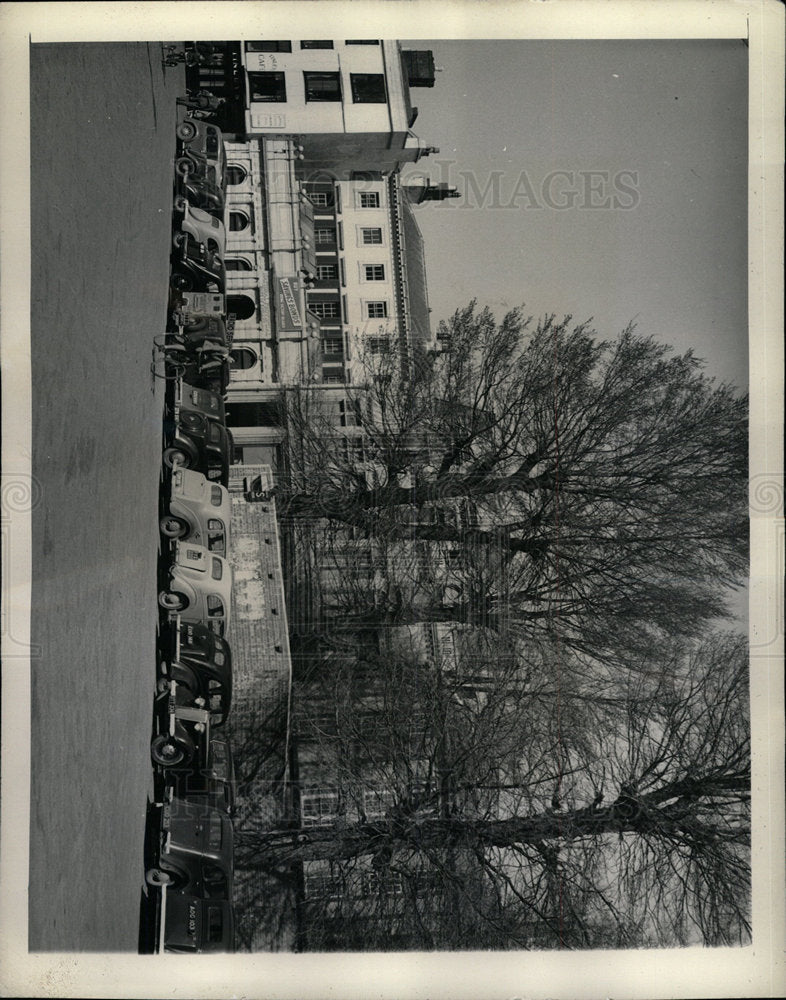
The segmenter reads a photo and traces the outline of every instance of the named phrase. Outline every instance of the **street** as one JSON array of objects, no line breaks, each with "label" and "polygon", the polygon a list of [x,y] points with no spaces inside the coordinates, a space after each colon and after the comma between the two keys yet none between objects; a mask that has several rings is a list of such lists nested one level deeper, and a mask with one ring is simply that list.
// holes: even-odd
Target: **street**
[{"label": "street", "polygon": [[183,89],[182,68],[163,68],[159,43],[36,46],[31,51],[33,473],[42,487],[42,500],[33,513],[32,641],[42,652],[32,663],[32,716],[29,950],[136,951],[137,945],[145,812],[151,777],[149,742],[155,665],[157,514],[163,384],[150,377],[152,337],[163,330],[167,298],[176,95]]}]

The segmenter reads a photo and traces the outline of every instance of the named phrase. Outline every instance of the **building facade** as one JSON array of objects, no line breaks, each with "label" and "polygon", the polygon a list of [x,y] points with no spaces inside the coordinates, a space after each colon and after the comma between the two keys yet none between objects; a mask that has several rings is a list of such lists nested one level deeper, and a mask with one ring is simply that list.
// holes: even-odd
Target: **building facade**
[{"label": "building facade", "polygon": [[417,108],[412,106],[410,92],[413,87],[433,87],[435,76],[434,56],[428,51],[403,50],[397,41],[368,39],[364,40],[262,40],[243,42],[242,62],[246,85],[245,130],[247,137],[298,136],[303,141],[306,173],[310,178],[322,171],[331,178],[348,178],[360,171],[395,172],[403,162],[413,162],[436,150],[427,146],[411,131],[417,117]]}]

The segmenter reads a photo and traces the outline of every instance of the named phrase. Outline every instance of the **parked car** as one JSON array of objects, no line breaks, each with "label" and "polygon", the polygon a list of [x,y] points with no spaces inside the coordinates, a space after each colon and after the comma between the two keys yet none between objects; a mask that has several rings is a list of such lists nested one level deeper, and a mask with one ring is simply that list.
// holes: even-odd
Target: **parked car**
[{"label": "parked car", "polygon": [[225,425],[225,411],[223,399],[214,392],[193,386],[178,379],[174,386],[174,400],[171,417],[165,421],[166,442],[163,454],[164,466],[171,469],[180,466],[202,472],[209,481],[228,485],[229,467],[233,459],[233,440]]},{"label": "parked car", "polygon": [[[214,737],[214,730],[224,725],[231,709],[232,693],[232,662],[228,642],[203,625],[178,621],[174,631],[175,647],[171,655],[164,660],[155,703],[155,733],[151,741],[151,754],[154,764],[165,770],[178,767],[178,773],[190,779],[187,787],[205,791],[207,777],[217,777],[221,769],[211,757],[211,741]],[[219,747],[218,758],[226,758]]]},{"label": "parked car", "polygon": [[226,286],[226,272],[222,255],[208,249],[207,245],[194,239],[190,234],[184,234],[185,238],[180,246],[173,250],[171,261],[171,276],[170,280],[172,287],[178,291],[193,291],[215,293],[223,293]]},{"label": "parked car", "polygon": [[203,244],[208,252],[220,258],[224,258],[226,243],[226,232],[223,222],[219,218],[196,206],[184,198],[176,199],[175,207],[180,206],[180,210],[175,213],[173,242],[175,249],[182,249],[186,244],[189,236],[198,244]]},{"label": "parked car", "polygon": [[159,645],[161,657],[162,690],[169,691],[169,681],[174,680],[190,689],[194,696],[207,697],[218,688],[221,694],[220,703],[211,704],[211,711],[216,712],[221,708],[221,716],[213,719],[213,726],[222,724],[229,712],[231,703],[232,673],[232,655],[228,642],[202,623],[182,621],[178,618],[162,631]]},{"label": "parked car", "polygon": [[225,191],[227,184],[226,168],[227,164],[225,148],[221,131],[214,125],[191,118],[186,118],[177,126],[176,133],[179,142],[180,152],[175,165],[176,173],[183,177],[193,180],[197,178],[202,179],[215,188]]},{"label": "parked car", "polygon": [[233,832],[231,820],[227,814],[209,804],[203,797],[177,796],[170,791],[160,810],[155,864],[146,871],[146,884],[161,891],[158,924],[158,947],[160,951],[196,953],[230,951],[234,949],[234,920],[231,902],[233,878]]},{"label": "parked car", "polygon": [[209,482],[201,473],[183,468],[173,470],[169,487],[169,497],[164,501],[165,511],[160,518],[160,530],[165,537],[173,539],[184,539],[204,546],[210,551],[223,556],[227,555],[229,548],[231,516],[231,500],[227,489],[219,484]]},{"label": "parked car", "polygon": [[235,798],[235,781],[233,757],[229,740],[219,732],[206,737],[197,735],[197,742],[191,763],[177,766],[168,766],[163,769],[165,779],[173,788],[176,794],[202,799],[205,803],[230,815],[233,815]]},{"label": "parked car", "polygon": [[184,210],[184,201],[188,203],[223,219],[225,207],[225,192],[219,187],[213,183],[204,175],[200,177],[189,172],[184,176],[176,174],[176,192],[173,204],[174,211],[181,214]]},{"label": "parked car", "polygon": [[232,569],[228,562],[221,557],[211,553],[203,546],[181,541],[175,543],[173,560],[168,572],[168,587],[159,593],[159,605],[164,611],[179,613],[183,621],[206,622],[213,631],[223,636],[231,621]]},{"label": "parked car", "polygon": [[183,358],[167,355],[167,359],[182,378],[195,387],[202,388],[223,396],[227,393],[230,382],[231,366],[228,352],[213,352],[209,353],[200,353],[195,356]]},{"label": "parked car", "polygon": [[204,794],[210,805],[231,815],[234,811],[235,795],[235,777],[233,756],[229,740],[223,735],[215,735],[211,738],[207,761],[200,773],[204,783],[204,793],[200,792],[197,781],[193,782],[193,794]]}]

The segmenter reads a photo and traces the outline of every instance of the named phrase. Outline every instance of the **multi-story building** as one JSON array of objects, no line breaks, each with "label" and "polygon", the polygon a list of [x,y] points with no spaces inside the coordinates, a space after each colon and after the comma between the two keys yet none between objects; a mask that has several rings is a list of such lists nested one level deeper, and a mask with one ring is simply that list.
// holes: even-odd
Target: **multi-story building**
[{"label": "multi-story building", "polygon": [[348,178],[362,171],[390,173],[406,162],[413,162],[437,150],[424,144],[412,131],[418,109],[411,104],[410,88],[435,86],[435,62],[431,51],[403,50],[397,41],[367,39],[363,40],[261,40],[244,42],[241,57],[246,82],[245,129],[247,137],[302,136],[306,176],[313,177],[321,172],[331,179]]},{"label": "multi-story building", "polygon": [[338,401],[341,386],[357,380],[365,355],[394,350],[404,361],[433,343],[427,292],[425,252],[414,208],[423,201],[454,196],[455,190],[442,186],[402,184],[399,175],[307,182],[301,179],[299,154],[294,140],[265,139],[227,145],[229,166],[227,263],[229,308],[235,312],[234,365],[228,396],[228,417],[244,461],[260,461],[279,466],[288,387],[319,384]]}]

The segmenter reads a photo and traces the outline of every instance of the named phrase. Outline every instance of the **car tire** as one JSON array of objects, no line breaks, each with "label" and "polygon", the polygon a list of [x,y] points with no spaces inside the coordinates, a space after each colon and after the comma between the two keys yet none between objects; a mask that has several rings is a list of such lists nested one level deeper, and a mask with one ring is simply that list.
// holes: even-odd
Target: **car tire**
[{"label": "car tire", "polygon": [[195,169],[189,157],[180,157],[175,164],[175,170],[183,178],[187,177]]},{"label": "car tire", "polygon": [[191,276],[179,271],[177,271],[172,273],[172,278],[171,282],[174,288],[180,291],[189,291],[193,290],[194,284]]},{"label": "car tire", "polygon": [[151,757],[154,763],[164,768],[179,765],[185,760],[186,754],[182,747],[171,741],[169,737],[162,734],[154,738],[151,742]]},{"label": "car tire", "polygon": [[166,872],[159,868],[151,868],[146,871],[145,876],[145,881],[147,885],[154,888],[171,885],[173,881],[172,877]]},{"label": "car tire", "polygon": [[183,610],[188,606],[188,602],[186,598],[182,593],[164,590],[159,593],[158,601],[161,608],[168,612],[178,612]]},{"label": "car tire", "polygon": [[163,453],[163,463],[166,468],[171,469],[178,467],[190,468],[192,463],[190,454],[181,446],[173,445],[166,448]]},{"label": "car tire", "polygon": [[165,362],[175,367],[181,367],[187,364],[189,360],[188,352],[183,347],[170,347],[166,349],[164,356]]},{"label": "car tire", "polygon": [[186,522],[175,516],[170,514],[162,517],[160,521],[160,530],[162,535],[169,539],[179,539],[185,536],[188,530],[188,526]]},{"label": "car tire", "polygon": [[187,242],[188,237],[186,233],[182,232],[175,232],[173,235],[173,246],[175,250],[182,250],[185,246]]},{"label": "car tire", "polygon": [[197,128],[193,122],[186,120],[178,124],[176,131],[177,138],[184,142],[189,142],[196,136]]},{"label": "car tire", "polygon": [[183,195],[179,195],[175,197],[173,204],[173,208],[176,213],[184,214],[186,211],[188,203],[187,199]]}]

